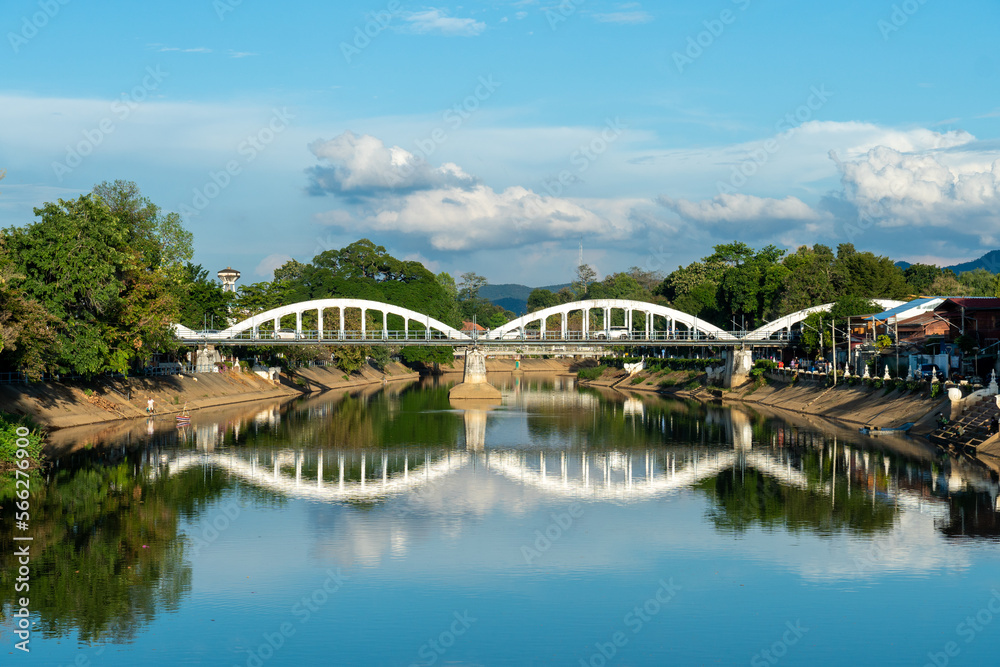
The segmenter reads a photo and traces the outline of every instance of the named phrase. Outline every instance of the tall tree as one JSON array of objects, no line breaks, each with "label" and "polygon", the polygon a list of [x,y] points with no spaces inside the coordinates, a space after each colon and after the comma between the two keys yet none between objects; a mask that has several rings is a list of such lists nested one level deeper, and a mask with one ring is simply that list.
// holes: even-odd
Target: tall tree
[{"label": "tall tree", "polygon": [[458,298],[463,301],[477,299],[479,298],[479,290],[487,284],[488,280],[484,277],[474,272],[466,272],[461,275],[462,282],[458,285]]},{"label": "tall tree", "polygon": [[577,267],[576,275],[576,279],[573,284],[573,288],[579,298],[585,298],[589,285],[596,280],[597,274],[593,267],[588,264],[583,264]]},{"label": "tall tree", "polygon": [[180,216],[175,213],[164,214],[159,207],[142,194],[137,184],[131,181],[117,180],[113,182],[103,182],[93,188],[93,194],[103,202],[124,227],[126,243],[142,255],[142,264],[150,270],[160,270],[174,279],[180,278],[184,264],[193,258],[192,234],[184,229]]},{"label": "tall tree", "polygon": [[106,371],[126,372],[133,362],[145,360],[155,351],[172,347],[170,325],[176,320],[176,304],[164,276],[148,263],[157,252],[134,247],[129,242],[133,230],[98,199],[85,195],[76,200],[47,204],[34,210],[41,220],[26,227],[7,229],[8,247],[20,277],[14,285],[61,321],[57,329],[57,362],[60,369],[91,375]]},{"label": "tall tree", "polygon": [[904,270],[904,277],[911,290],[912,294],[917,295],[930,294],[930,287],[934,280],[942,274],[942,270],[937,266],[917,263],[911,265]]}]

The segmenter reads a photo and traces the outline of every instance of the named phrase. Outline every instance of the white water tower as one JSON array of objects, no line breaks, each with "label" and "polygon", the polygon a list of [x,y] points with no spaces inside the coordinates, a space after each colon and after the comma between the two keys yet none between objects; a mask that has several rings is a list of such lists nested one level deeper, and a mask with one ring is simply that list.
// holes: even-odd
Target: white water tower
[{"label": "white water tower", "polygon": [[218,272],[218,278],[223,284],[223,292],[235,292],[235,283],[240,277],[240,272],[229,267]]}]

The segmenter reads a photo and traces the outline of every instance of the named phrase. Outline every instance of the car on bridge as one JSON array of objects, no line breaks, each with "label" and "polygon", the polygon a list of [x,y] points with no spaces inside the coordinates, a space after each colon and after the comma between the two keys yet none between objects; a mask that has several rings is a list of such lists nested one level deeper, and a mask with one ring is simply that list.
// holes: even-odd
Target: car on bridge
[{"label": "car on bridge", "polygon": [[297,338],[297,334],[294,329],[282,328],[273,334],[273,340],[294,340]]},{"label": "car on bridge", "polygon": [[618,327],[614,326],[608,330],[595,332],[593,337],[596,339],[604,339],[613,340],[630,339],[630,333],[626,327],[622,326]]}]

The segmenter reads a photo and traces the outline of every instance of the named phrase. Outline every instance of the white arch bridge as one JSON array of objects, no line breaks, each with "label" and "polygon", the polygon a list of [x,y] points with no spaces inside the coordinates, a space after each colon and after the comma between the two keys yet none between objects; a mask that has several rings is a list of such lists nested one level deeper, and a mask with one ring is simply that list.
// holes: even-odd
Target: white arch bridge
[{"label": "white arch bridge", "polygon": [[[583,300],[558,305],[525,315],[492,330],[467,332],[458,330],[430,316],[393,304],[357,299],[330,298],[302,302],[271,309],[220,330],[196,331],[178,324],[173,326],[177,339],[184,344],[261,345],[333,344],[340,345],[463,345],[500,346],[523,342],[548,346],[571,344],[579,345],[754,346],[785,346],[792,338],[797,326],[812,313],[829,310],[833,304],[817,306],[790,314],[753,331],[726,331],[694,316],[672,308],[646,302],[612,299]],[[903,304],[899,301],[873,300],[881,307],[888,309]]]}]

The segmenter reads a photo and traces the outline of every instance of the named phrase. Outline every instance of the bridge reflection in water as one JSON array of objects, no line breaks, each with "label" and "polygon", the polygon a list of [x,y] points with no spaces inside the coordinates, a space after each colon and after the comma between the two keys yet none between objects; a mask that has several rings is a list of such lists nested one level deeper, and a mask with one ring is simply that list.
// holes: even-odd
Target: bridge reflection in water
[{"label": "bridge reflection in water", "polygon": [[[331,503],[380,502],[432,487],[465,470],[494,474],[555,499],[636,502],[671,496],[730,471],[754,471],[784,486],[828,497],[830,504],[836,504],[838,479],[847,478],[847,493],[888,494],[896,508],[928,514],[941,521],[949,520],[947,499],[931,497],[918,483],[910,488],[900,477],[901,472],[912,480],[914,469],[895,470],[896,484],[891,482],[889,457],[845,444],[821,444],[823,466],[830,471],[825,477],[805,469],[804,459],[789,447],[754,447],[752,427],[746,414],[734,410],[718,411],[705,421],[724,427],[729,447],[700,448],[684,445],[638,450],[487,448],[488,410],[462,410],[465,426],[465,449],[434,448],[348,449],[310,447],[292,448],[248,447],[214,451],[223,434],[217,426],[200,427],[192,434],[200,451],[149,452],[147,462],[156,475],[174,475],[204,465],[281,496]],[[947,476],[931,477],[933,491],[970,488],[988,494],[996,506],[999,486],[988,479],[954,467]],[[253,421],[258,425],[277,424],[281,417],[277,409],[258,414]],[[641,415],[643,402],[632,399],[623,405],[625,414]],[[596,400],[592,395],[575,394],[579,401]],[[865,480],[852,490],[851,479]],[[885,486],[880,492],[876,478]]]}]

